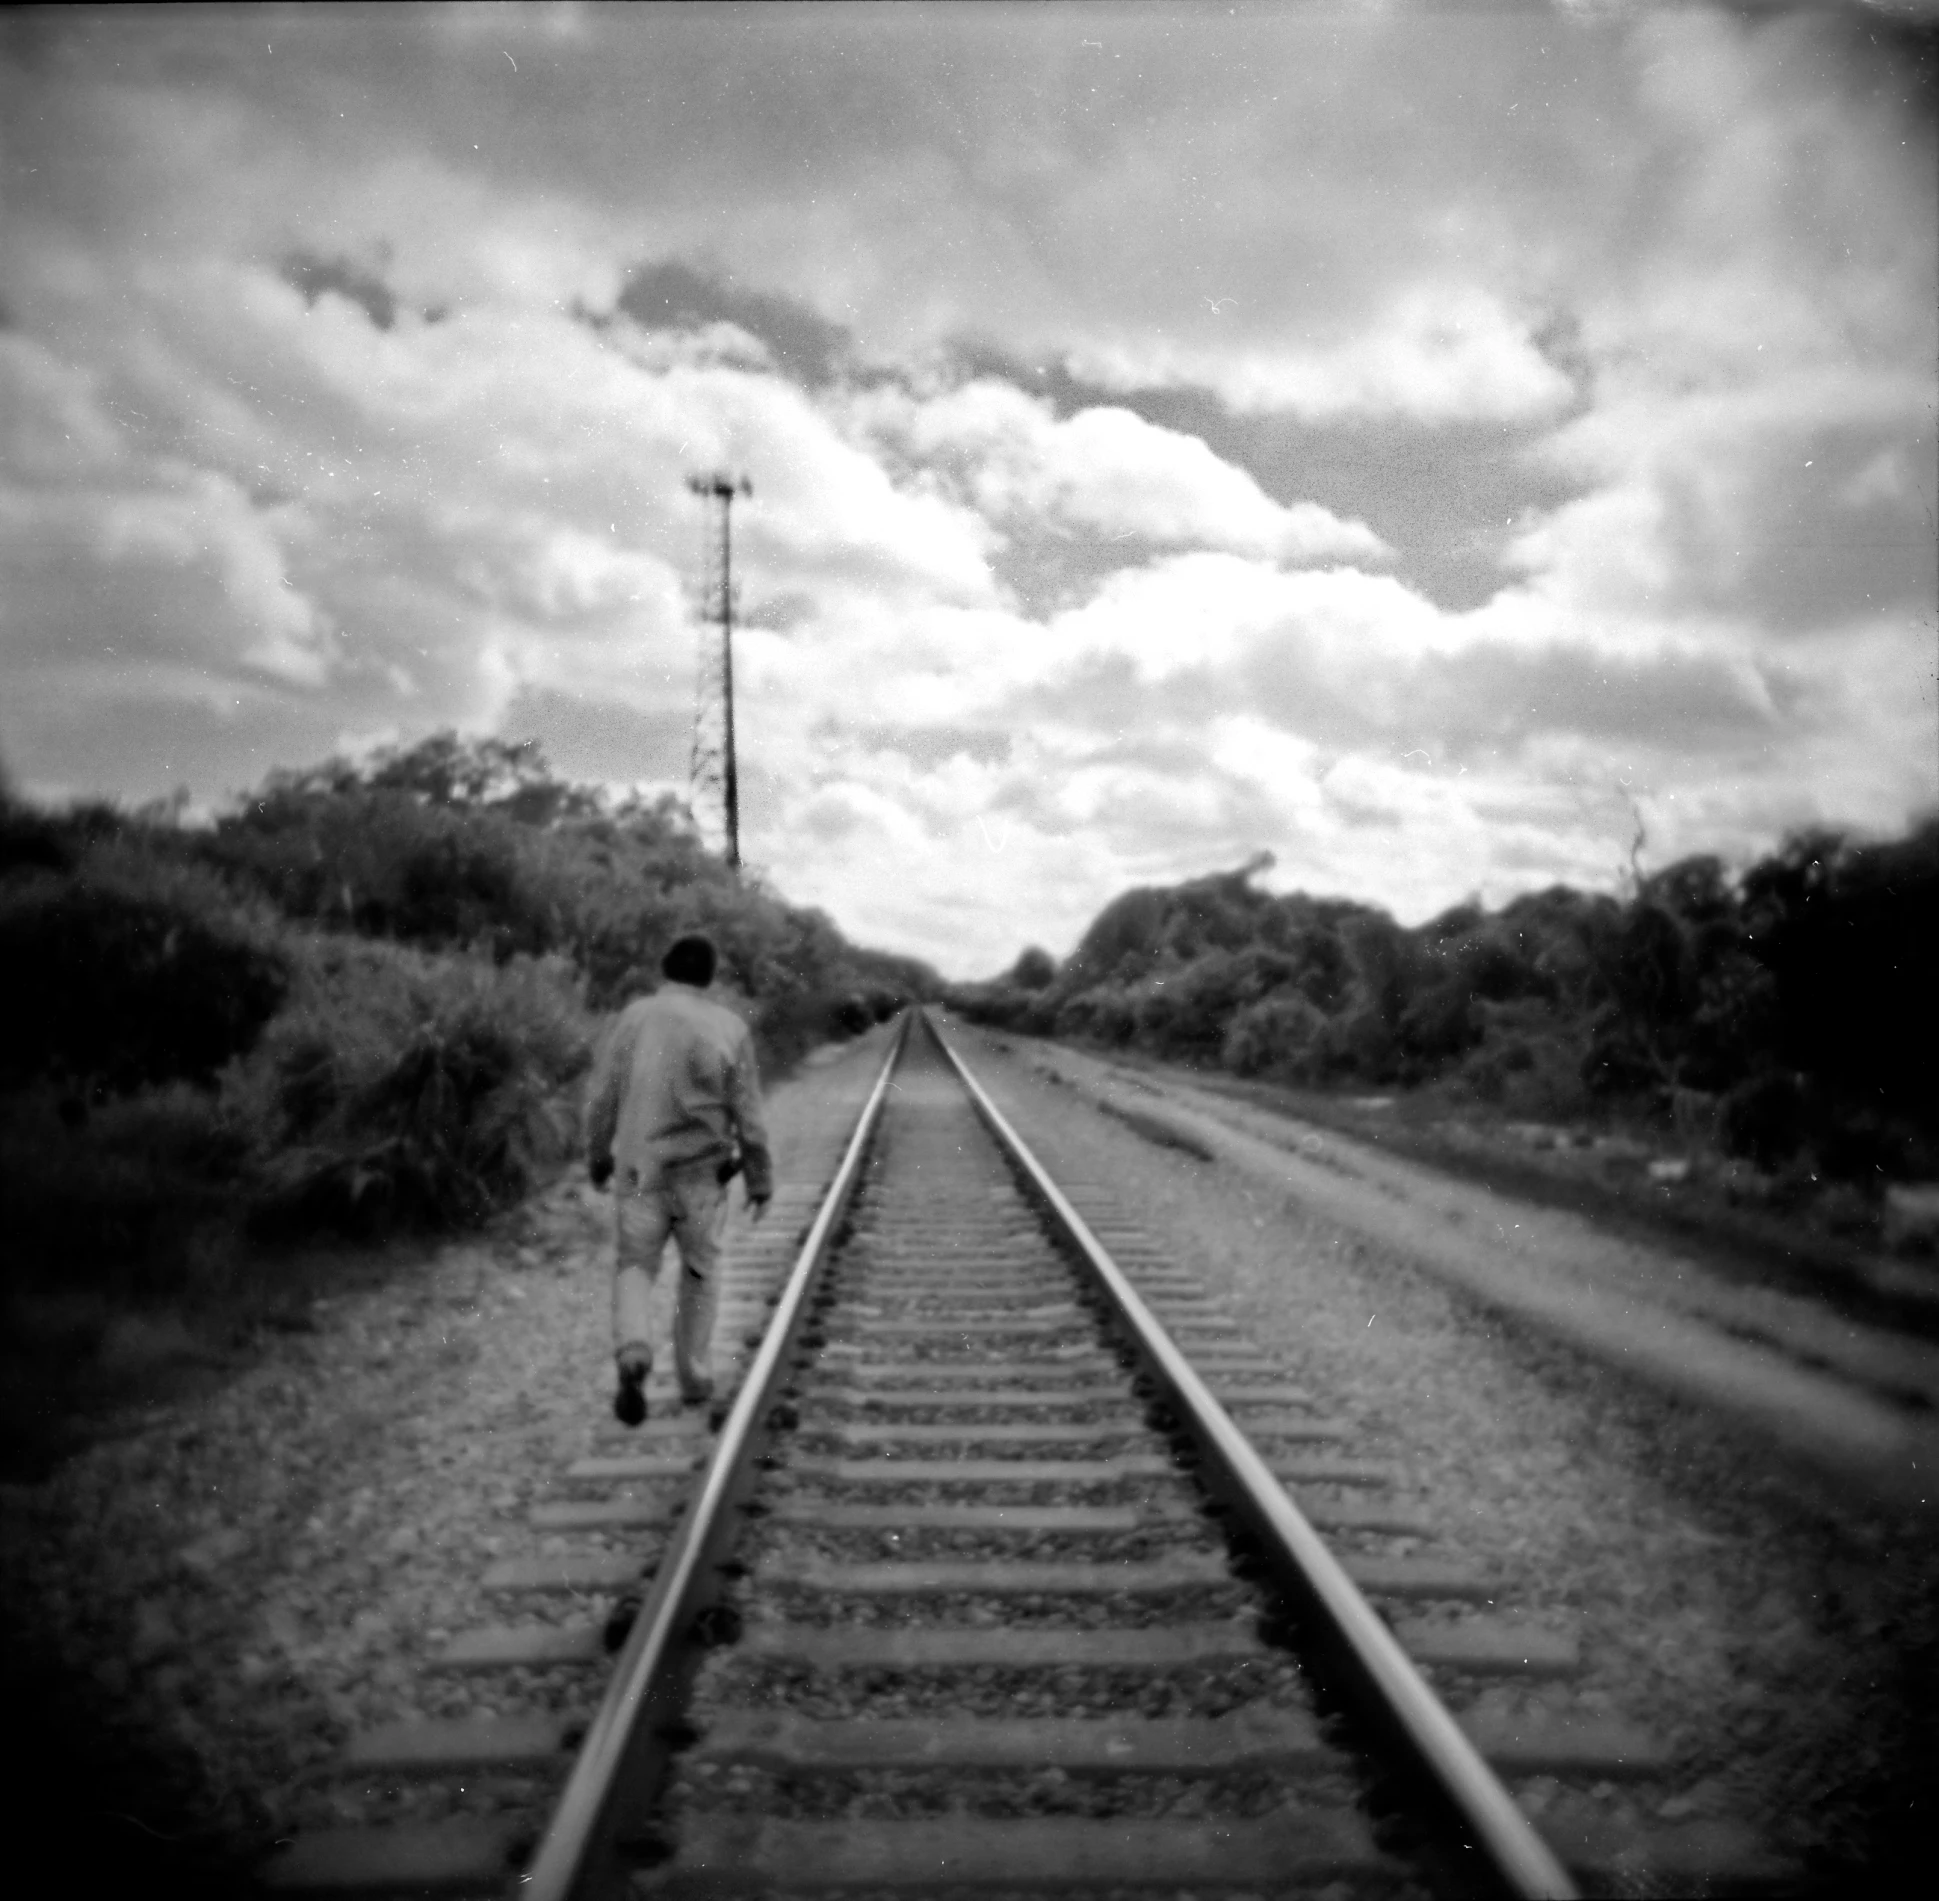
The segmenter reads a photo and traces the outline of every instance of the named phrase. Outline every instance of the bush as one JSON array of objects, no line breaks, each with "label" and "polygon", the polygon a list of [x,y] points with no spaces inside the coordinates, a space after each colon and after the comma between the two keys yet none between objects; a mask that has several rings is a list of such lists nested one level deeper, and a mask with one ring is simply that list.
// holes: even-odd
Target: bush
[{"label": "bush", "polygon": [[1611,1096],[1661,1090],[1669,1085],[1662,1062],[1646,1041],[1644,1032],[1632,1019],[1617,1009],[1605,1009],[1592,1021],[1588,1046],[1583,1056],[1580,1071],[1582,1085],[1593,1095]]},{"label": "bush", "polygon": [[539,864],[532,862],[517,824],[501,815],[424,804],[404,790],[350,785],[325,791],[303,783],[273,787],[239,814],[225,819],[196,847],[211,864],[255,886],[289,916],[432,946],[463,946],[494,930],[506,932],[515,948],[535,952],[551,948],[559,937],[560,912]]},{"label": "bush", "polygon": [[1290,981],[1320,1010],[1329,1014],[1341,1009],[1352,987],[1353,966],[1345,944],[1332,923],[1316,920],[1296,928],[1285,928],[1267,939],[1285,954],[1293,966]]},{"label": "bush", "polygon": [[1507,1092],[1509,1071],[1501,1052],[1484,1050],[1472,1054],[1460,1069],[1460,1080],[1478,1100],[1493,1104],[1501,1103]]},{"label": "bush", "polygon": [[1726,1089],[1753,1071],[1775,1045],[1778,1020],[1778,985],[1772,973],[1743,951],[1729,948],[1713,959],[1700,978],[1697,1004],[1686,1033],[1682,1077],[1687,1086],[1713,1091]]},{"label": "bush", "polygon": [[358,1233],[469,1221],[522,1195],[542,1166],[567,1154],[575,1129],[561,1093],[590,1063],[591,1039],[574,976],[559,960],[434,960],[399,947],[327,939],[316,947],[294,998],[235,1087],[263,1134],[264,1156],[253,1226],[271,1237],[321,1226]]},{"label": "bush", "polygon": [[1057,1009],[1052,1028],[1056,1035],[1092,1041],[1112,1048],[1130,1043],[1137,1030],[1137,1011],[1131,996],[1118,986],[1098,986],[1066,999]]},{"label": "bush", "polygon": [[1298,970],[1293,958],[1255,946],[1239,951],[1213,950],[1154,979],[1135,1004],[1138,1038],[1153,1050],[1206,1060],[1222,1051],[1233,1021],[1242,1010],[1288,985]]},{"label": "bush", "polygon": [[677,802],[612,801],[552,780],[535,748],[442,735],[402,753],[277,777],[211,831],[183,827],[171,813],[93,806],[45,816],[20,805],[0,783],[0,977],[9,998],[0,1038],[0,1227],[12,1276],[82,1277],[96,1303],[117,1287],[180,1295],[213,1264],[240,1262],[239,1210],[261,1238],[465,1224],[512,1200],[576,1141],[575,1080],[590,1056],[587,990],[610,1003],[684,930],[706,930],[723,951],[722,999],[748,1020],[769,1079],[815,1042],[856,1033],[939,985],[918,960],[854,949],[824,915],[799,909],[706,853]]},{"label": "bush", "polygon": [[1806,1135],[1806,1096],[1799,1077],[1789,1072],[1770,1071],[1739,1084],[1724,1096],[1719,1115],[1720,1133],[1726,1152],[1746,1158],[1767,1172],[1774,1171],[1800,1151]]},{"label": "bush", "polygon": [[1932,945],[1939,940],[1939,814],[1924,819],[1903,839],[1866,844],[1829,831],[1804,832],[1746,873],[1742,883],[1750,949],[1775,981],[1773,1047],[1779,1061],[1870,1107],[1932,1125],[1933,1075],[1939,1071],[1939,987],[1931,979]]},{"label": "bush", "polygon": [[1862,1110],[1828,1118],[1817,1132],[1813,1146],[1822,1171],[1826,1176],[1880,1189],[1886,1182],[1909,1179],[1923,1159],[1916,1129],[1904,1122]]},{"label": "bush", "polygon": [[288,971],[280,952],[215,882],[180,868],[125,866],[95,858],[78,878],[33,875],[0,891],[0,990],[10,1001],[0,1020],[0,1082],[12,1087],[39,1078],[62,1079],[95,1092],[120,1093],[179,1078],[210,1086],[222,1065],[250,1047],[287,992]]},{"label": "bush", "polygon": [[1249,880],[1272,863],[1270,854],[1259,854],[1239,869],[1196,879],[1168,889],[1136,888],[1111,901],[1092,923],[1064,968],[1063,981],[1073,991],[1111,982],[1131,987],[1165,966],[1189,964],[1211,951],[1235,951],[1263,937],[1278,901],[1251,888]]},{"label": "bush", "polygon": [[1440,983],[1414,998],[1402,1013],[1396,1034],[1405,1053],[1432,1065],[1464,1053],[1481,1040],[1482,1026],[1466,983],[1458,978]]},{"label": "bush", "polygon": [[1556,887],[1517,898],[1493,915],[1471,900],[1412,930],[1364,904],[1252,890],[1246,870],[1122,893],[1102,909],[1061,971],[1034,950],[965,1005],[980,1020],[1200,1063],[1212,1056],[1236,1073],[1314,1082],[1419,1085],[1441,1076],[1520,1115],[1550,1119],[1583,1115],[1590,1097],[1678,1120],[1678,1137],[1691,1149],[1719,1141],[1738,1154],[1867,1185],[1939,1172],[1939,1126],[1931,1077],[1939,1071],[1939,990],[1927,973],[1939,924],[1939,815],[1897,840],[1866,844],[1832,831],[1805,833],[1735,879],[1717,856],[1692,856],[1642,880],[1628,901]]},{"label": "bush", "polygon": [[818,1045],[846,1040],[865,1033],[875,1022],[887,1020],[900,1006],[900,1000],[835,991],[790,989],[760,1000],[716,987],[714,1000],[736,1010],[748,1023],[755,1040],[758,1065],[764,1084],[774,1081]]},{"label": "bush", "polygon": [[12,872],[35,869],[65,871],[73,867],[78,852],[62,826],[48,815],[20,804],[0,789],[0,877]]},{"label": "bush", "polygon": [[1020,954],[1007,979],[1008,983],[1017,989],[1042,990],[1049,988],[1056,980],[1057,966],[1050,954],[1037,946],[1029,946]]},{"label": "bush", "polygon": [[5,1277],[8,1288],[57,1288],[72,1294],[85,1284],[112,1284],[137,1297],[169,1292],[180,1286],[200,1229],[225,1222],[248,1175],[252,1143],[242,1123],[211,1093],[178,1082],[109,1102],[83,1124],[63,1112],[55,1091],[43,1087],[0,1098],[0,1229],[6,1233]]},{"label": "bush", "polygon": [[1314,1043],[1313,1060],[1318,1076],[1329,1079],[1355,1079],[1376,1084],[1393,1081],[1397,1073],[1398,1046],[1384,1010],[1372,1005],[1364,1005],[1341,1017],[1328,1018]]},{"label": "bush", "polygon": [[1241,1076],[1274,1075],[1290,1081],[1308,1081],[1313,1069],[1313,1053],[1328,1019],[1303,994],[1295,991],[1278,993],[1248,1006],[1232,1018],[1220,1056],[1225,1067]]}]

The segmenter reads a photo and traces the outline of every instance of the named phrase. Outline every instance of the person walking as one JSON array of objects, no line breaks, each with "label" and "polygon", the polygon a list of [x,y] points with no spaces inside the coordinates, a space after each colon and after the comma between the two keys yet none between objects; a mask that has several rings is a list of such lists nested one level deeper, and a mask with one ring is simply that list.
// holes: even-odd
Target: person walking
[{"label": "person walking", "polygon": [[744,1168],[751,1215],[760,1220],[772,1195],[772,1165],[751,1035],[738,1015],[705,997],[718,965],[715,946],[703,936],[682,936],[662,957],[663,987],[624,1008],[595,1065],[588,1101],[588,1160],[591,1183],[600,1188],[615,1177],[613,1319],[618,1385],[613,1410],[623,1424],[636,1427],[648,1415],[644,1387],[654,1359],[647,1304],[670,1236],[678,1246],[680,1269],[673,1337],[675,1373],[683,1402],[701,1404],[712,1397],[711,1340],[720,1294],[721,1246],[732,1176]]}]

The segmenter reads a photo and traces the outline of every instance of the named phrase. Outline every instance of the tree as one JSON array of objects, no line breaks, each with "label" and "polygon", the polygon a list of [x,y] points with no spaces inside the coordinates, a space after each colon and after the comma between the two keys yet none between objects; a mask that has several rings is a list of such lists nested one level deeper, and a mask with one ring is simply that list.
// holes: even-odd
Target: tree
[{"label": "tree", "polygon": [[1871,1098],[1876,1105],[1914,1116],[1929,1115],[1939,1058],[1939,985],[1932,980],[1934,945],[1939,943],[1939,813],[1925,818],[1904,839],[1866,843],[1824,828],[1799,833],[1745,874],[1742,885],[1749,949],[1775,982],[1775,1052],[1784,1064],[1817,1075],[1838,1091]]},{"label": "tree", "polygon": [[1047,951],[1033,945],[1026,948],[1020,955],[1005,981],[1018,988],[1036,991],[1048,989],[1057,979],[1057,964]]}]

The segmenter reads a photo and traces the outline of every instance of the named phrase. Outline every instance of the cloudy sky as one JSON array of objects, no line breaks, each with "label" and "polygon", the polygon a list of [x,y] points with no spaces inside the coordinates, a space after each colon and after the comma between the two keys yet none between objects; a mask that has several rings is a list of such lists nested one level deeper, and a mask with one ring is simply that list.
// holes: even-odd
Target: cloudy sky
[{"label": "cloudy sky", "polygon": [[1491,903],[1556,880],[1608,889],[1643,823],[1645,865],[1706,848],[1739,860],[1812,820],[1891,830],[1939,801],[1935,578],[1935,134],[1927,0],[1817,7],[1528,5],[1497,10],[1335,2],[1314,5],[54,10],[0,25],[6,257],[0,288],[0,762],[27,793],[143,800],[187,786],[203,810],[287,767],[446,727],[537,739],[572,778],[685,787],[703,518],[683,478],[719,466],[753,481],[735,516],[744,857],[859,939],[986,975],[1033,939],[1060,953],[1116,891],[1276,854],[1268,885],[1368,898],[1411,922],[1477,891]]}]

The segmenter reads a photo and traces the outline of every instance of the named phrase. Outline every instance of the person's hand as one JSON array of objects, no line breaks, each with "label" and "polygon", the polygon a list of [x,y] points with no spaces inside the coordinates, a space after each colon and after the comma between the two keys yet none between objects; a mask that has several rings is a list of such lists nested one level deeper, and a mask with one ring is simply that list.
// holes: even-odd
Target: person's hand
[{"label": "person's hand", "polygon": [[614,1171],[614,1161],[610,1155],[594,1158],[589,1165],[589,1178],[594,1189],[603,1189],[611,1178]]},{"label": "person's hand", "polygon": [[751,1222],[759,1223],[766,1214],[770,1200],[768,1195],[749,1197],[749,1217]]}]

